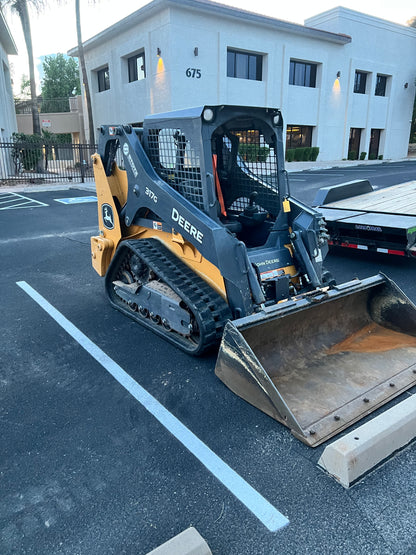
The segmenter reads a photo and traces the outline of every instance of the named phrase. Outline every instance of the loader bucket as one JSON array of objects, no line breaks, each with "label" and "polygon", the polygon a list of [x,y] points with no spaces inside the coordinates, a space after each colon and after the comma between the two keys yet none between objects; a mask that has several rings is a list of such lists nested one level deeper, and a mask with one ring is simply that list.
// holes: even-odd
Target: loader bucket
[{"label": "loader bucket", "polygon": [[354,280],[317,295],[284,302],[247,317],[226,323],[215,371],[217,375],[233,392],[291,429],[294,435],[310,446],[317,446],[416,384],[416,307],[394,283],[382,274],[362,280]]}]

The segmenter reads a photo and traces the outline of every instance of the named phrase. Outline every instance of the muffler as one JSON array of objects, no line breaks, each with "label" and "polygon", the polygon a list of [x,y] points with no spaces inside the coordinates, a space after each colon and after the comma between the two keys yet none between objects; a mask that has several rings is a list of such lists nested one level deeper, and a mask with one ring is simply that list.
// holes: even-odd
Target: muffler
[{"label": "muffler", "polygon": [[395,283],[382,274],[361,280],[357,279],[330,289],[277,304],[252,315],[226,323],[215,370],[218,377],[236,394],[291,429],[295,436],[310,446],[317,446],[359,420],[416,384],[416,307]]}]

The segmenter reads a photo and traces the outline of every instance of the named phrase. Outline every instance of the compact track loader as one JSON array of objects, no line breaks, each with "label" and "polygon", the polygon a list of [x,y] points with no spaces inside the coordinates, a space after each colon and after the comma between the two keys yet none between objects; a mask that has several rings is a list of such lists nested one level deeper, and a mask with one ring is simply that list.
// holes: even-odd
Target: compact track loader
[{"label": "compact track loader", "polygon": [[91,238],[93,267],[105,280],[107,294],[114,307],[188,353],[198,355],[221,343],[215,371],[221,380],[237,394],[288,427],[305,443],[316,446],[416,383],[416,307],[384,274],[337,285],[323,266],[328,236],[321,214],[291,197],[284,162],[282,137],[283,125],[281,113],[275,109],[228,106],[207,106],[146,117],[142,128],[119,125],[102,125],[98,151],[93,158],[98,200],[99,236]]}]

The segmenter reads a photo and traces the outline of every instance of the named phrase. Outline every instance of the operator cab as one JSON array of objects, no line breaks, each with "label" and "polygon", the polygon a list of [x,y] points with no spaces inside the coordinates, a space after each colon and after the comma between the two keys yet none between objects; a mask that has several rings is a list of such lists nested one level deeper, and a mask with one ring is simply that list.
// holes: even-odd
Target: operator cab
[{"label": "operator cab", "polygon": [[224,225],[249,247],[257,247],[265,244],[277,215],[280,205],[277,183],[277,167],[273,133],[264,129],[264,122],[253,120],[247,122],[236,119],[227,122],[214,131],[211,142],[215,188],[219,207],[219,220]]}]

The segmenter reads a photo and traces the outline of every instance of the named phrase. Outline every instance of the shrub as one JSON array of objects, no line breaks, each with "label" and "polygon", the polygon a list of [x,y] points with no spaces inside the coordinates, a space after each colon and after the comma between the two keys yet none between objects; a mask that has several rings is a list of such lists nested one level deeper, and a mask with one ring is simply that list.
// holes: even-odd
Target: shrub
[{"label": "shrub", "polygon": [[319,154],[320,148],[318,147],[311,147],[311,151],[310,160],[312,161],[316,161]]},{"label": "shrub", "polygon": [[286,158],[287,162],[291,162],[294,161],[295,151],[295,149],[287,149],[286,152]]},{"label": "shrub", "polygon": [[357,160],[357,152],[355,151],[349,151],[348,154],[348,160]]},{"label": "shrub", "polygon": [[14,144],[12,154],[13,159],[16,161],[19,159],[23,167],[27,171],[31,171],[36,170],[43,155],[42,151],[43,145],[42,138],[37,135],[27,135],[23,133],[13,133],[13,140]]},{"label": "shrub", "polygon": [[303,160],[304,152],[305,149],[302,147],[298,147],[294,149],[294,160],[297,161],[301,161]]},{"label": "shrub", "polygon": [[265,162],[269,156],[270,148],[266,146],[261,146],[263,147],[259,147],[258,152],[257,158],[259,162]]},{"label": "shrub", "polygon": [[379,155],[378,158],[378,160],[383,160],[383,155]]},{"label": "shrub", "polygon": [[305,147],[304,150],[303,157],[303,161],[308,161],[310,160],[311,152],[311,147]]},{"label": "shrub", "polygon": [[249,162],[265,162],[269,154],[270,149],[266,146],[261,147],[257,144],[241,143],[239,146],[239,154],[244,161]]},{"label": "shrub", "polygon": [[377,156],[375,155],[377,154],[371,153],[369,155],[369,160],[376,160]]},{"label": "shrub", "polygon": [[365,160],[367,153],[365,152],[361,152],[360,155],[360,160]]}]

